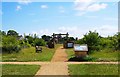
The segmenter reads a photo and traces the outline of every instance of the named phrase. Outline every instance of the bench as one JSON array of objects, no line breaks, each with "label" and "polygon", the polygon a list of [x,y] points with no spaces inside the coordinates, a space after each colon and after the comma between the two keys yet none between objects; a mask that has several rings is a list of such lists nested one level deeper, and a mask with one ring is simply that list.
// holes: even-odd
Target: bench
[{"label": "bench", "polygon": [[38,51],[42,52],[42,47],[38,46],[35,46],[36,50],[36,54]]}]

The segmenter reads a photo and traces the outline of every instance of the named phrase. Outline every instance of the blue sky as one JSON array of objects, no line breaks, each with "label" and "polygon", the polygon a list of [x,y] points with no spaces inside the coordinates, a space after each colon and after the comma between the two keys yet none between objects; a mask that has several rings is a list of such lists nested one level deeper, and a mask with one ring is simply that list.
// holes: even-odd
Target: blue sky
[{"label": "blue sky", "polygon": [[[11,29],[15,30],[21,34],[27,33],[26,34],[32,33],[30,34],[32,34],[36,33],[39,37],[40,36],[44,34],[48,35],[52,35],[52,33],[67,33],[67,32],[72,36],[81,38],[86,33],[90,30],[94,31],[95,30],[102,36],[106,36],[115,34],[118,30],[118,4],[114,2],[93,2],[90,0],[82,2],[77,2],[78,0],[77,1],[71,2],[3,2],[2,5],[2,10],[0,14],[2,17],[2,30],[9,31],[7,30]],[[83,1],[84,0],[79,0],[81,1]]]}]

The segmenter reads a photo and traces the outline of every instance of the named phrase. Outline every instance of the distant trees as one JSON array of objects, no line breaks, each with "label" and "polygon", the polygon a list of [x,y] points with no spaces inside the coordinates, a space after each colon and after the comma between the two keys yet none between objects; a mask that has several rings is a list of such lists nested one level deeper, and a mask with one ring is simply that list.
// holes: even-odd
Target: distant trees
[{"label": "distant trees", "polygon": [[50,36],[45,35],[41,36],[43,40],[47,42],[51,40],[49,39],[53,38]]},{"label": "distant trees", "polygon": [[120,32],[117,33],[117,34],[112,37],[112,44],[115,50],[120,50]]},{"label": "distant trees", "polygon": [[34,42],[34,45],[37,46],[45,46],[46,44],[46,42],[42,39],[36,38]]},{"label": "distant trees", "polygon": [[12,36],[18,36],[19,35],[16,31],[12,30],[9,30],[7,33],[8,37],[9,35]]},{"label": "distant trees", "polygon": [[68,40],[71,41],[75,41],[74,37],[68,37]]},{"label": "distant trees", "polygon": [[[43,34],[42,38],[39,38],[36,34],[32,35],[25,35],[24,33],[24,37],[15,31],[13,30],[9,30],[8,32],[2,31],[0,29],[0,39],[1,37],[2,39],[2,46],[0,43],[0,47],[2,47],[4,53],[5,52],[11,53],[14,52],[18,52],[23,48],[25,48],[38,45],[41,46],[45,46],[47,42],[49,42],[50,41],[52,37],[44,35]],[[90,32],[86,33],[82,39],[77,40],[72,37],[63,37],[61,41],[63,41],[63,42],[67,40],[71,41],[75,41],[75,43],[80,44],[87,44],[89,49],[89,53],[93,52],[91,51],[96,51],[106,48],[110,48],[114,50],[120,50],[120,32],[119,32],[113,36],[109,37],[102,37],[95,31],[91,32],[93,31],[88,31]],[[0,40],[1,42],[1,39]]]}]

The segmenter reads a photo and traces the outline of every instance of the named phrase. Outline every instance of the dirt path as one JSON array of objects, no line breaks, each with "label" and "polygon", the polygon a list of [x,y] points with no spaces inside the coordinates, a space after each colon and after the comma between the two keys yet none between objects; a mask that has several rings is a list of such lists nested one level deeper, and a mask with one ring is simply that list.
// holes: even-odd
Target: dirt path
[{"label": "dirt path", "polygon": [[64,61],[67,61],[67,54],[65,52],[65,48],[64,50],[62,46],[58,48],[55,53],[50,63],[49,64],[45,64],[41,65],[41,66],[40,70],[35,74],[38,75],[62,75],[66,76],[69,75],[68,71],[68,67],[66,62]]},{"label": "dirt path", "polygon": [[42,66],[38,72],[37,71],[36,75],[69,75],[68,70],[67,63],[61,62],[50,62],[52,63],[42,65]]},{"label": "dirt path", "polygon": [[63,62],[68,61],[66,51],[65,53],[65,48],[64,50],[62,46],[58,48],[55,53],[51,61],[52,62]]}]

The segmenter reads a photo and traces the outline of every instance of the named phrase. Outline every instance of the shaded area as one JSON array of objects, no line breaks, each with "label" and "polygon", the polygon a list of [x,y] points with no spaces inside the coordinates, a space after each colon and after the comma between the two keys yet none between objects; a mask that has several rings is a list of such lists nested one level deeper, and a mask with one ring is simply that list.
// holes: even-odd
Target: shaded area
[{"label": "shaded area", "polygon": [[95,61],[96,59],[97,58],[87,57],[73,57],[68,60],[70,63],[70,61],[75,62],[82,62],[91,61]]}]

